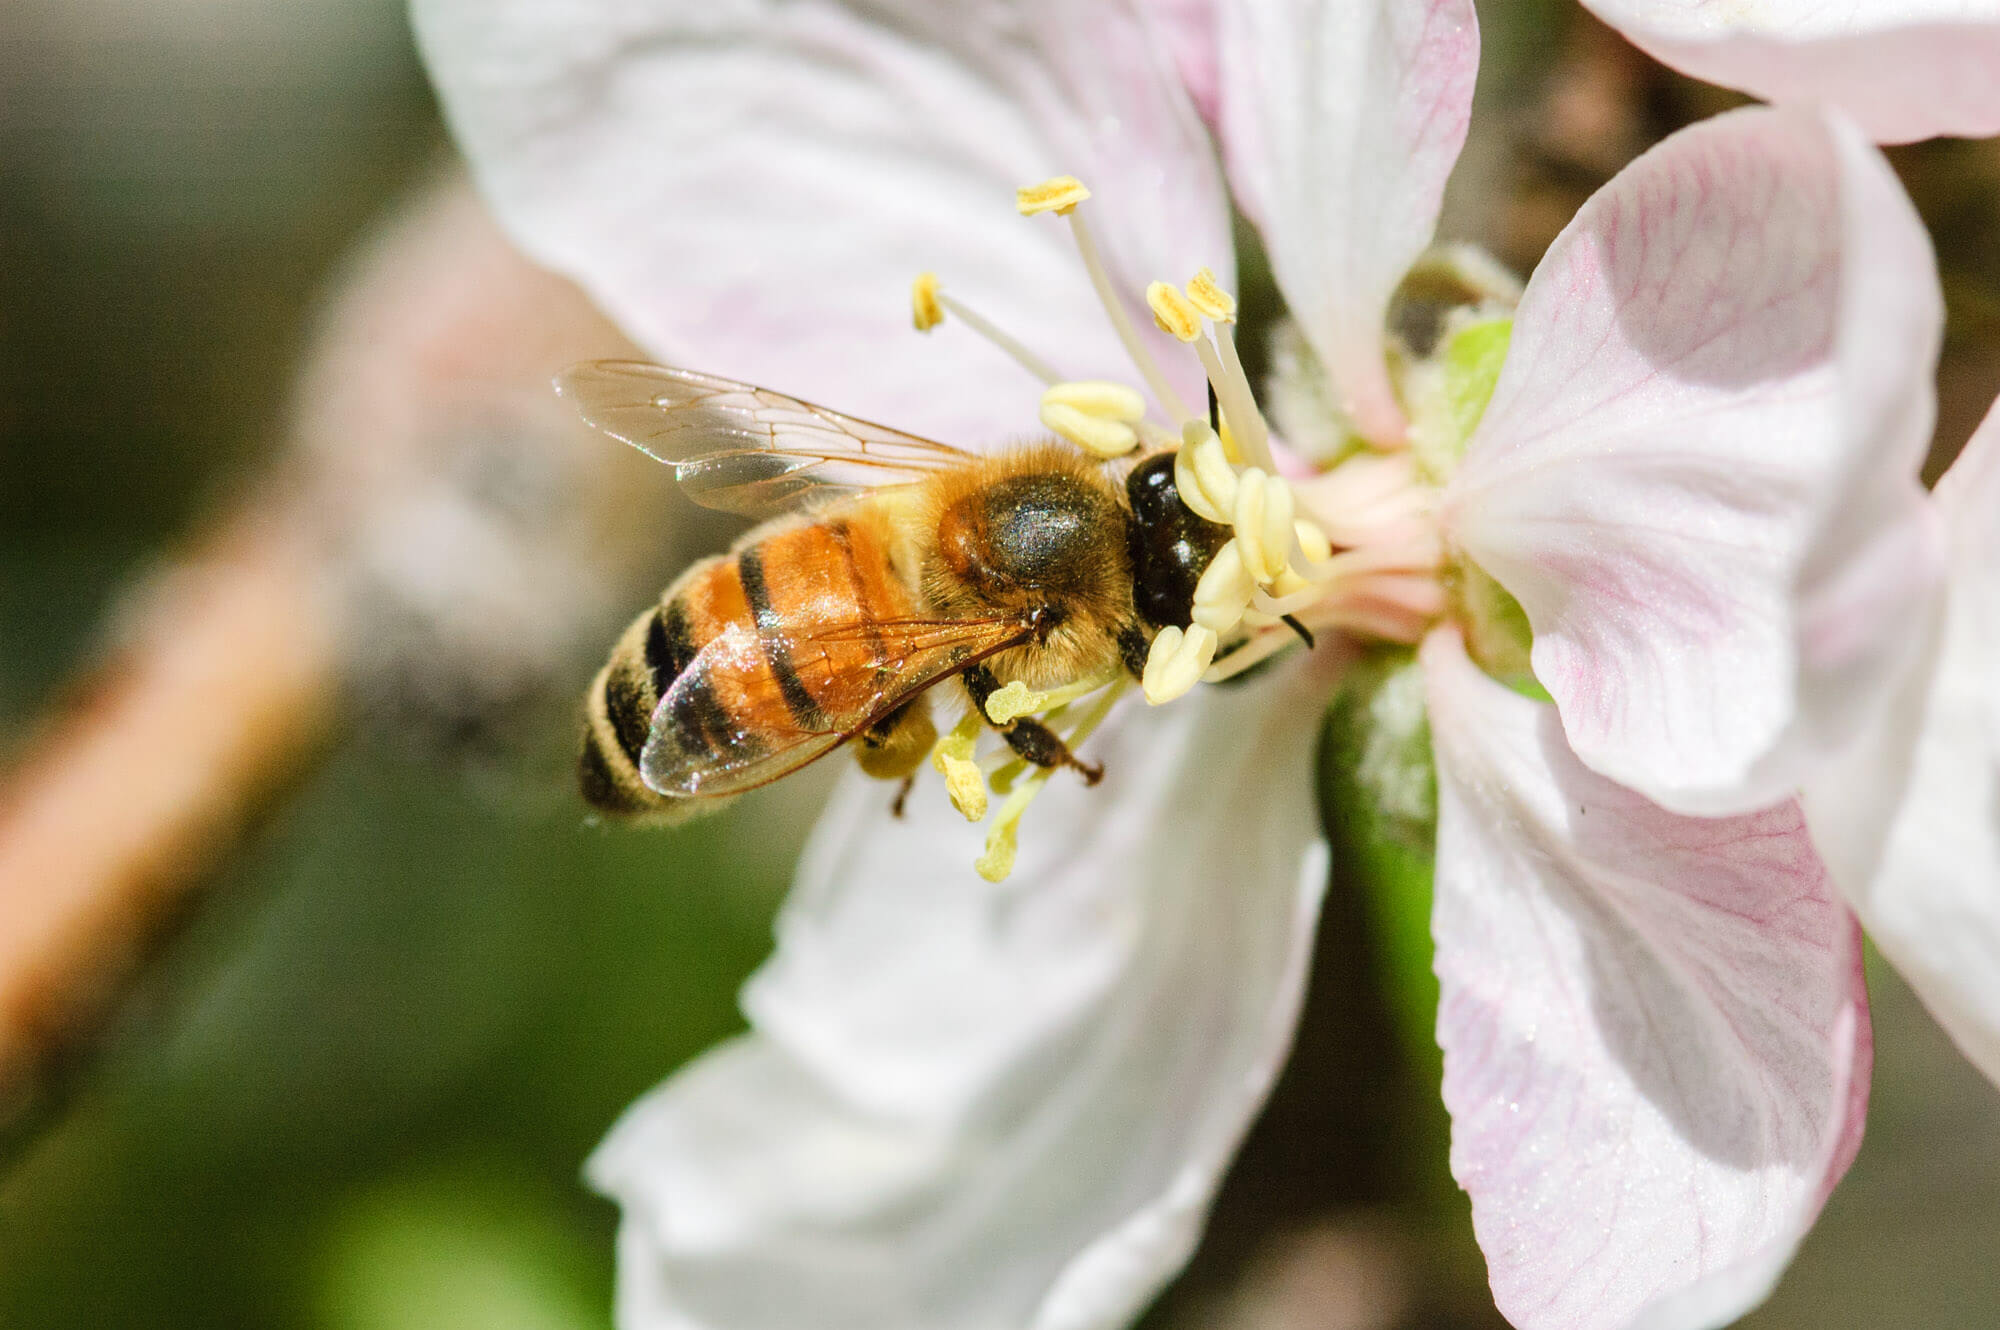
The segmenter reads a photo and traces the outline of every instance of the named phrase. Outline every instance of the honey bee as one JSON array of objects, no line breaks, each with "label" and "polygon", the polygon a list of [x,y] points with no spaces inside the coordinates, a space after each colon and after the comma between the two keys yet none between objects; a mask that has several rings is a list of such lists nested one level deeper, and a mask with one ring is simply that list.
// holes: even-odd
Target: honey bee
[{"label": "honey bee", "polygon": [[[1177,497],[1171,451],[1141,461],[1119,482],[1113,469],[1056,438],[981,456],[766,390],[700,373],[633,362],[588,362],[563,373],[557,386],[594,426],[675,467],[681,487],[699,504],[767,519],[722,554],[697,561],[627,627],[590,689],[579,780],[586,800],[604,811],[671,823],[786,775],[848,743],[869,775],[908,782],[937,739],[927,691],[954,678],[983,719],[988,697],[1013,681],[1039,691],[1142,671],[1153,634],[1168,624],[1187,627],[1197,579],[1230,533],[1198,516]],[[1019,757],[1040,767],[1071,767],[1093,785],[1101,774],[1044,724],[1024,715],[996,728]]]}]

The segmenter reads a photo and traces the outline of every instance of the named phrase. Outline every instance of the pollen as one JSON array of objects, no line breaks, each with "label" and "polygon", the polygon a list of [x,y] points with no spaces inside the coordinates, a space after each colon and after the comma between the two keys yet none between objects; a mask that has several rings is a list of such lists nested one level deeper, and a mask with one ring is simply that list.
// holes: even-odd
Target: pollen
[{"label": "pollen", "polygon": [[985,706],[986,715],[995,725],[1005,725],[1023,716],[1051,712],[1103,687],[1113,680],[1102,675],[1046,691],[1032,690],[1018,680],[1011,681],[988,697]]},{"label": "pollen", "polygon": [[912,285],[911,294],[913,324],[919,332],[928,332],[944,321],[945,311],[939,297],[940,283],[936,273],[928,271],[919,274]]},{"label": "pollen", "polygon": [[973,823],[983,819],[987,813],[988,797],[984,775],[974,759],[974,752],[981,730],[979,718],[974,714],[967,716],[950,732],[938,740],[931,753],[932,766],[944,777],[948,797],[956,810]]},{"label": "pollen", "polygon": [[1060,175],[1036,184],[1019,188],[1016,193],[1016,206],[1021,216],[1032,216],[1051,211],[1064,216],[1068,215],[1081,203],[1091,197],[1091,191],[1073,176]]},{"label": "pollen", "polygon": [[1235,299],[1222,288],[1212,269],[1203,266],[1190,280],[1185,289],[1186,298],[1202,315],[1215,322],[1233,322],[1237,307]]},{"label": "pollen", "polygon": [[1184,343],[1193,343],[1201,334],[1201,310],[1192,300],[1170,284],[1162,281],[1154,281],[1146,289],[1146,301],[1154,316],[1155,323],[1160,329]]},{"label": "pollen", "polygon": [[1055,384],[1043,394],[1039,413],[1042,423],[1053,432],[1100,459],[1115,458],[1131,451],[1140,442],[1136,426],[1145,418],[1145,399],[1135,390],[1123,384],[1104,381],[1075,381]]}]

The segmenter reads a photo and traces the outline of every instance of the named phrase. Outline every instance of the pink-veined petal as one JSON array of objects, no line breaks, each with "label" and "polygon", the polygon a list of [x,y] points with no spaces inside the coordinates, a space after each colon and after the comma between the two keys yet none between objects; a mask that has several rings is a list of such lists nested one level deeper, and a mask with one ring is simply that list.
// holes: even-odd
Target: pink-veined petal
[{"label": "pink-veined petal", "polygon": [[1159,28],[1196,108],[1205,122],[1213,126],[1219,115],[1221,76],[1215,0],[1141,0],[1142,9]]},{"label": "pink-veined petal", "polygon": [[988,1330],[1079,1330],[1126,1325],[1190,1255],[1220,1176],[1273,1080],[1291,1039],[1326,868],[1312,792],[1311,755],[1327,680],[1308,663],[1237,691],[1209,690],[1172,708],[1125,707],[1091,751],[1108,773],[1090,790],[1063,772],[1029,812],[1013,879],[990,886],[970,869],[983,832],[948,810],[934,780],[918,787],[905,821],[889,818],[885,786],[853,778],[825,815],[778,928],[779,951],[745,990],[754,1032],[701,1058],[632,1109],[591,1161],[590,1177],[625,1208],[620,1283],[624,1330]]},{"label": "pink-veined petal", "polygon": [[1804,111],[1747,108],[1681,131],[1626,169],[1591,200],[1557,240],[1527,286],[1492,401],[1446,494],[1444,520],[1455,543],[1520,601],[1534,630],[1533,669],[1558,704],[1571,745],[1588,766],[1678,812],[1716,815],[1767,806],[1790,795],[1810,771],[1858,735],[1906,668],[1936,592],[1940,557],[1915,474],[1929,436],[1942,305],[1927,235],[1884,160],[1843,122]]},{"label": "pink-veined petal", "polygon": [[1384,364],[1384,316],[1395,287],[1432,238],[1443,191],[1467,132],[1480,40],[1471,0],[1223,0],[1218,4],[1222,46],[1221,136],[1232,185],[1242,208],[1259,226],[1286,303],[1335,383],[1342,408],[1360,434],[1385,443],[1402,439],[1406,422]]},{"label": "pink-veined petal", "polygon": [[1553,709],[1490,680],[1470,662],[1455,631],[1439,630],[1422,647],[1439,784],[1439,834],[1434,927],[1453,1174],[1469,1193],[1498,1308],[1521,1330],[1692,1330],[1726,1324],[1765,1297],[1859,1145],[1872,1051],[1857,926],[1828,884],[1795,803],[1727,820],[1676,816],[1583,767],[1569,751]]},{"label": "pink-veined petal", "polygon": [[1948,590],[1934,665],[1913,675],[1901,701],[1877,726],[1873,741],[1807,789],[1806,804],[1822,852],[1877,945],[1896,965],[1958,1045],[1986,1075],[2000,1085],[2000,520],[2000,405],[1995,406],[1935,492],[1950,541]]},{"label": "pink-veined petal", "polygon": [[[604,0],[415,0],[416,31],[455,134],[501,219],[528,254],[573,277],[652,354],[963,443],[991,441],[1034,428],[1041,384],[953,320],[923,337],[910,328],[910,282],[925,269],[1065,375],[1135,381],[1059,219],[1017,215],[1013,190],[1061,172],[1080,176],[1096,193],[1086,206],[1118,278],[1135,303],[1148,279],[1183,280],[1203,263],[1233,281],[1227,204],[1211,145],[1155,34],[1125,5],[1073,5],[1054,0],[846,5],[830,0],[712,0],[627,4]],[[1200,402],[1200,367],[1135,308],[1192,401]]]},{"label": "pink-veined petal", "polygon": [[1583,0],[1587,7],[1655,58],[1690,75],[1780,103],[1826,103],[1841,107],[1876,141],[1895,143],[1942,135],[1978,137],[2000,132],[2000,0],[1851,0],[1839,5],[1807,0]]}]

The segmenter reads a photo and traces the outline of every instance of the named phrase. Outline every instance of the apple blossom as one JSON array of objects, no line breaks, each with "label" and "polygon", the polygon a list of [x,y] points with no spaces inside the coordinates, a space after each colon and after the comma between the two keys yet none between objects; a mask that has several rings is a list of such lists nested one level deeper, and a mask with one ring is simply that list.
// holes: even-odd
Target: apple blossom
[{"label": "apple blossom", "polygon": [[[1311,746],[1333,674],[1358,645],[1417,647],[1439,783],[1436,941],[1453,1151],[1503,1312],[1524,1328],[1719,1325],[1765,1294],[1857,1147],[1871,1050],[1857,938],[1792,796],[1808,775],[1862,743],[1924,661],[1938,550],[1917,480],[1940,312],[1927,240],[1883,160],[1840,117],[1797,109],[1747,109],[1680,133],[1613,179],[1566,230],[1523,290],[1428,243],[1469,112],[1478,36],[1469,1],[1219,4],[1212,107],[1234,196],[1260,229],[1296,330],[1270,403],[1298,447],[1283,447],[1237,354],[1224,182],[1174,65],[1211,72],[1117,3],[502,4],[417,0],[418,31],[459,139],[521,245],[581,282],[655,352],[960,440],[995,440],[1038,420],[1098,453],[1175,442],[1181,498],[1232,535],[1202,579],[1191,623],[1158,634],[1143,679],[1150,708],[1121,707],[1104,725],[1102,787],[1045,796],[1034,835],[1013,839],[1036,776],[1009,792],[974,876],[963,821],[985,804],[974,726],[938,751],[953,803],[920,791],[903,823],[853,780],[823,820],[778,927],[778,951],[744,991],[752,1031],[686,1068],[632,1109],[591,1162],[591,1179],[621,1202],[620,1318],[627,1327],[1101,1327],[1130,1321],[1190,1254],[1219,1178],[1286,1053],[1326,863],[1310,795]],[[1412,264],[1444,271],[1468,296],[1431,346],[1407,346],[1385,322]],[[925,340],[898,327],[904,289]]]},{"label": "apple blossom", "polygon": [[2000,134],[2000,4],[1993,0],[1851,0],[1835,5],[1818,0],[1582,0],[1592,12],[1660,61],[1694,77],[1744,91],[1778,104],[1830,104],[1844,109],[1876,142],[1897,143],[1943,135],[1976,137]]},{"label": "apple blossom", "polygon": [[2000,402],[1996,404],[1933,493],[1947,533],[1947,594],[1933,629],[1939,647],[1927,668],[1913,672],[1866,742],[1807,787],[1805,806],[1830,869],[1872,936],[1972,1062],[2000,1085],[2000,723],[2000,527]]}]

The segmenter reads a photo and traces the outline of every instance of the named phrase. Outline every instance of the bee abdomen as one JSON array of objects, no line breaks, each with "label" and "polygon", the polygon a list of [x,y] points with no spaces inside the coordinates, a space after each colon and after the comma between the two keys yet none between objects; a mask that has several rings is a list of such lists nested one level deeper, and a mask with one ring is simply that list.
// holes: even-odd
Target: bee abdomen
[{"label": "bee abdomen", "polygon": [[658,703],[700,650],[681,592],[688,582],[718,561],[706,560],[676,582],[657,603],[636,617],[621,636],[608,662],[593,682],[586,700],[587,721],[579,767],[579,784],[586,801],[604,811],[624,815],[668,812],[680,801],[663,798],[645,784],[639,767]]}]

